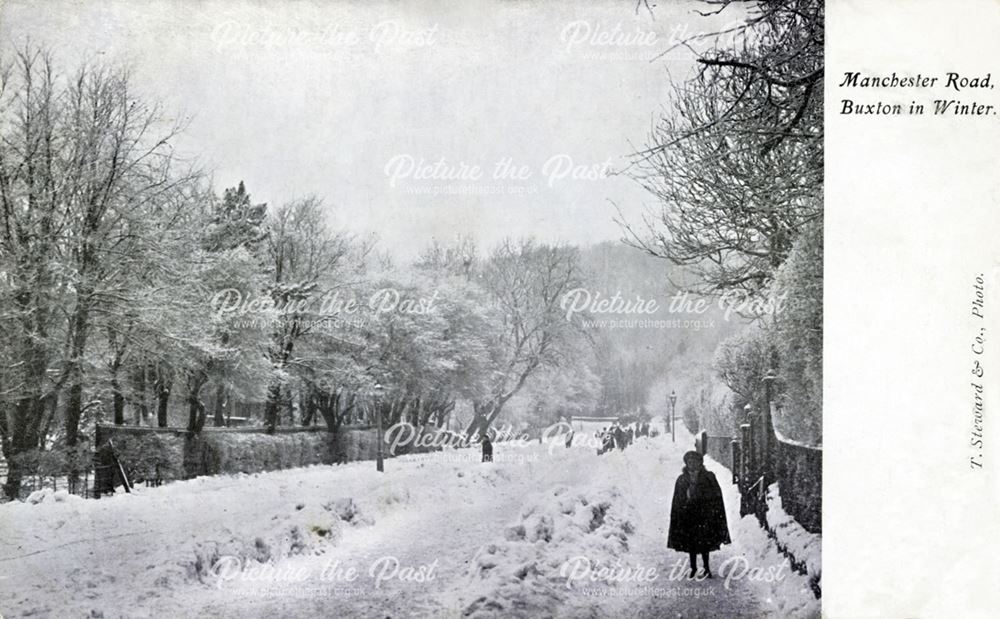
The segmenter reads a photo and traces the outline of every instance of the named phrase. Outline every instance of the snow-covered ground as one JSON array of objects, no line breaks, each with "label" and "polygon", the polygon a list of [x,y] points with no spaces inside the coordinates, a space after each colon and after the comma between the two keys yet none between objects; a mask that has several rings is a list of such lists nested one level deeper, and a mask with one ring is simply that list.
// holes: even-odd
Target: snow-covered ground
[{"label": "snow-covered ground", "polygon": [[[30,502],[0,505],[0,612],[1,616],[182,617],[622,617],[814,617],[820,612],[806,577],[794,573],[781,553],[751,518],[738,519],[738,497],[726,470],[707,460],[723,485],[734,543],[711,555],[715,579],[687,580],[686,557],[665,548],[671,490],[692,437],[679,434],[675,445],[663,435],[599,457],[583,440],[567,450],[563,444],[495,445],[498,462],[480,464],[473,449],[387,460],[385,474],[376,473],[373,462],[311,467],[246,476],[201,478],[94,501],[47,491]],[[799,539],[812,546],[810,562],[818,563],[818,539]]]},{"label": "snow-covered ground", "polygon": [[776,483],[769,486],[767,497],[768,510],[766,515],[768,526],[774,533],[778,547],[795,558],[795,563],[799,563],[813,581],[819,586],[822,570],[821,547],[821,536],[809,533],[790,515],[784,510]]}]

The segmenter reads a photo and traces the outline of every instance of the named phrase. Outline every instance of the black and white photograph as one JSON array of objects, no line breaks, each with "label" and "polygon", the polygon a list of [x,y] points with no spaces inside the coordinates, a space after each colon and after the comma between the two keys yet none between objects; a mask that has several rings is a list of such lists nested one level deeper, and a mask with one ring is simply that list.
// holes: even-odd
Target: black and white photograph
[{"label": "black and white photograph", "polygon": [[825,7],[823,0],[374,1],[148,0],[4,0],[0,15],[0,617],[667,618],[819,618],[823,604],[824,98]]}]

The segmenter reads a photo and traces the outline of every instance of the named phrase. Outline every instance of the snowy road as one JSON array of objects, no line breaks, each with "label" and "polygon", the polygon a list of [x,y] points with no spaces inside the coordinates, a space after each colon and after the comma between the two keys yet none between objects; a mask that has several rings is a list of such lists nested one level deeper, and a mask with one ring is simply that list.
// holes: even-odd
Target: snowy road
[{"label": "snowy road", "polygon": [[819,616],[805,577],[793,573],[765,535],[750,519],[738,520],[737,498],[724,469],[716,470],[723,485],[734,543],[711,557],[717,578],[690,582],[681,571],[687,558],[665,548],[670,492],[690,436],[679,437],[675,446],[667,437],[639,441],[627,450],[598,457],[590,448],[497,445],[497,456],[510,460],[486,464],[470,461],[470,451],[388,460],[384,476],[369,462],[275,472],[256,476],[199,479],[97,501],[50,497],[38,504],[0,505],[0,613],[4,616],[217,617],[714,617]]},{"label": "snowy road", "polygon": [[[470,562],[481,544],[497,536],[518,513],[525,494],[537,488],[539,484],[572,484],[582,480],[581,470],[569,461],[544,461],[508,467],[503,464],[480,465],[476,463],[459,465],[462,477],[455,470],[445,479],[427,479],[427,484],[455,483],[459,492],[440,501],[423,501],[418,509],[413,503],[392,512],[374,526],[353,531],[341,544],[322,555],[290,558],[285,562],[314,576],[316,581],[326,581],[323,594],[290,601],[281,595],[282,586],[274,588],[279,595],[272,597],[246,596],[246,591],[255,587],[255,583],[243,583],[236,579],[218,589],[199,591],[206,614],[222,617],[273,616],[323,616],[335,608],[341,617],[379,617],[442,616],[449,613],[448,602],[457,600],[440,599],[443,585],[451,585],[466,578]],[[369,572],[377,560],[391,556],[402,566],[423,566],[437,559],[433,581],[429,583],[393,578],[375,585]],[[355,567],[360,575],[353,581],[336,577],[328,568],[325,580],[322,571],[324,566],[338,563],[346,568]],[[466,473],[470,467],[480,467],[486,474]],[[533,456],[540,458],[544,455],[533,449]]]}]

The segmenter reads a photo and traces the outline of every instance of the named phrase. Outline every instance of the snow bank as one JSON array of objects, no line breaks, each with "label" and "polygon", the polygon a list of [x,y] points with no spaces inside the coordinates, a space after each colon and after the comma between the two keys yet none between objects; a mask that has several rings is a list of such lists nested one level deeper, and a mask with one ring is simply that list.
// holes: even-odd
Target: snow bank
[{"label": "snow bank", "polygon": [[616,487],[573,489],[566,486],[558,486],[529,498],[521,510],[519,517],[503,531],[504,539],[482,546],[472,562],[468,586],[463,586],[459,594],[464,601],[463,617],[528,617],[547,616],[568,600],[573,586],[570,569],[577,561],[586,561],[593,566],[613,564],[629,547],[629,536],[633,534],[632,510]]},{"label": "snow bank", "polygon": [[[765,577],[755,579],[749,572],[745,578],[756,590],[758,596],[770,615],[791,619],[809,619],[821,617],[821,603],[813,591],[814,578],[812,574],[802,575],[792,569],[791,563],[774,539],[769,536],[753,515],[739,516],[740,498],[736,485],[722,481],[732,477],[723,466],[710,458],[706,458],[706,467],[715,472],[723,490],[733,544],[737,549],[735,555],[744,559],[747,566],[780,567],[781,578],[769,579]],[[815,535],[814,545],[809,546],[815,561],[816,580],[821,566],[820,541]],[[794,522],[786,513],[787,520]]]},{"label": "snow bank", "polygon": [[192,582],[213,583],[219,578],[231,578],[232,570],[243,571],[255,564],[276,564],[286,558],[307,554],[322,554],[343,537],[346,526],[370,526],[375,521],[363,512],[354,499],[348,497],[319,501],[315,503],[297,503],[285,511],[274,515],[266,527],[235,527],[227,529],[223,536],[195,541],[188,547],[179,549],[172,560],[162,565],[151,565],[146,569],[155,570],[159,574],[154,583],[157,587],[169,589]]},{"label": "snow bank", "polygon": [[56,503],[85,501],[82,497],[70,493],[65,489],[56,491],[46,488],[32,492],[25,500],[26,504],[35,505],[45,503]]},{"label": "snow bank", "polygon": [[784,511],[777,484],[773,484],[768,488],[767,499],[767,513],[766,517],[768,526],[775,535],[778,546],[792,557],[793,561],[805,568],[806,572],[818,589],[821,576],[821,535],[808,532],[790,515]]},{"label": "snow bank", "polygon": [[153,598],[173,598],[187,587],[214,585],[221,569],[241,569],[278,564],[287,557],[324,553],[338,543],[349,529],[371,527],[382,515],[412,501],[406,478],[423,472],[399,470],[395,481],[380,476],[369,461],[336,467],[316,466],[247,475],[201,477],[152,488],[137,487],[131,494],[120,493],[94,501],[47,489],[33,493],[26,501],[0,504],[0,572],[7,572],[0,582],[0,605],[5,615],[34,614],[57,616],[79,616],[111,612],[111,616],[152,616],[143,610]]}]

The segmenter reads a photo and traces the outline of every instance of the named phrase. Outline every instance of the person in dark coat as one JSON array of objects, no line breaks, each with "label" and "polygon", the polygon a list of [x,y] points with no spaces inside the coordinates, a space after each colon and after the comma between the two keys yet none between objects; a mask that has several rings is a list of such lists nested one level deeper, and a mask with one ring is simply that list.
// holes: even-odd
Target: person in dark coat
[{"label": "person in dark coat", "polygon": [[689,577],[694,578],[697,572],[696,557],[700,553],[706,576],[712,578],[709,563],[709,553],[731,542],[721,488],[714,474],[704,468],[702,455],[695,451],[689,451],[684,456],[685,467],[676,481],[672,502],[667,546],[672,549],[689,554],[691,572]]},{"label": "person in dark coat", "polygon": [[619,425],[615,425],[613,432],[614,436],[614,440],[616,447],[620,450],[624,450],[626,445],[625,446],[625,442],[626,436],[624,431]]},{"label": "person in dark coat", "polygon": [[493,448],[492,443],[487,433],[484,432],[481,436],[482,450],[482,462],[493,462]]}]

